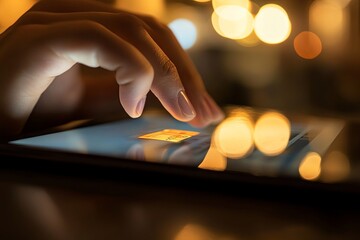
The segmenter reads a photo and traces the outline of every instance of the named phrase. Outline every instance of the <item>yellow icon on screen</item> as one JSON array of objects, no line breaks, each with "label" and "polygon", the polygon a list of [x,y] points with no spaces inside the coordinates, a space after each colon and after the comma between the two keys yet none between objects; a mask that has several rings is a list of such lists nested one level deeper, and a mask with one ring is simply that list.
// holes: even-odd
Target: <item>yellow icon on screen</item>
[{"label": "yellow icon on screen", "polygon": [[189,138],[193,136],[195,136],[199,134],[199,132],[183,130],[171,129],[165,129],[160,131],[154,132],[139,136],[138,138],[142,139],[159,140],[164,141],[177,143]]}]

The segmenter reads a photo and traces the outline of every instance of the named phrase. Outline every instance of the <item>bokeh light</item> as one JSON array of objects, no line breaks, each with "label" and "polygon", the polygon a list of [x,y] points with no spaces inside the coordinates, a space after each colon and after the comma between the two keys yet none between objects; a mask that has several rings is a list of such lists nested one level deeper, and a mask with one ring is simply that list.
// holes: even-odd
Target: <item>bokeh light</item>
[{"label": "bokeh light", "polygon": [[183,49],[190,49],[195,43],[197,39],[197,31],[196,27],[190,20],[184,19],[176,19],[168,24],[169,27],[172,31],[179,42]]},{"label": "bokeh light", "polygon": [[224,37],[232,39],[241,39],[245,38],[250,35],[253,30],[254,19],[251,13],[246,9],[241,7],[235,6],[230,6],[225,6],[217,7],[217,11],[214,11],[212,15],[212,22],[213,26],[217,33]]},{"label": "bokeh light", "polygon": [[219,18],[221,18],[216,14],[215,10],[212,14],[211,19],[212,25],[214,29],[216,32],[217,33],[221,36],[226,38],[226,35],[221,31],[219,22]]},{"label": "bokeh light", "polygon": [[301,177],[306,180],[316,180],[319,176],[321,172],[321,157],[318,153],[314,152],[309,152],[303,159],[300,164],[299,168],[299,172]]},{"label": "bokeh light", "polygon": [[217,148],[212,145],[209,149],[204,159],[198,167],[198,168],[212,170],[221,171],[225,170],[227,165],[227,161],[225,157],[219,152]]},{"label": "bokeh light", "polygon": [[212,1],[210,0],[193,0],[193,1],[203,3]]},{"label": "bokeh light", "polygon": [[[233,9],[243,8],[244,9],[249,9],[250,5],[250,1],[248,0],[212,0],[212,3],[214,11],[216,12],[224,6],[228,6]],[[222,14],[220,11],[219,15],[224,14],[226,14],[223,12]],[[225,17],[226,17],[226,15],[222,15]]]},{"label": "bokeh light", "polygon": [[320,0],[328,4],[332,4],[337,5],[337,6],[342,8],[346,8],[352,0]]},{"label": "bokeh light", "polygon": [[33,0],[23,0],[19,1],[7,0],[0,0],[0,33],[7,29],[10,26],[23,14],[29,9],[33,6],[32,5],[37,1]]},{"label": "bokeh light", "polygon": [[213,137],[213,141],[216,147],[224,156],[235,159],[243,157],[250,153],[253,149],[254,145],[253,138],[253,124],[251,120],[245,115],[243,116],[236,116],[230,117],[224,120],[215,130]]},{"label": "bokeh light", "polygon": [[254,26],[255,32],[261,41],[270,44],[277,44],[282,42],[286,40],[289,36],[291,32],[291,23],[288,17],[287,13],[281,6],[274,4],[269,4],[262,6],[255,18],[255,24]]},{"label": "bokeh light", "polygon": [[260,151],[264,154],[269,156],[273,156],[281,154],[286,148],[288,144],[290,136],[291,130],[289,121],[283,114],[275,112],[269,112],[262,115],[257,121],[255,125],[254,132],[254,137],[255,145],[258,149]]},{"label": "bokeh light", "polygon": [[294,42],[294,48],[297,54],[301,57],[305,59],[313,59],[320,55],[320,54],[322,50],[322,44],[320,39],[315,33],[307,31],[305,31],[300,33],[295,37]]},{"label": "bokeh light", "polygon": [[214,233],[213,233],[208,229],[200,225],[196,224],[188,223],[190,224],[187,224],[182,228],[180,230],[175,236],[173,239],[176,240],[199,240],[212,239],[216,239],[216,237]]},{"label": "bokeh light", "polygon": [[343,8],[339,5],[333,3],[337,1],[316,0],[310,7],[309,16],[309,20],[310,30],[317,33],[322,39],[324,44],[325,43],[331,46],[336,45],[340,42],[343,37],[344,33],[344,28],[345,24],[344,13]]},{"label": "bokeh light", "polygon": [[158,18],[162,18],[165,8],[165,0],[150,0],[152,1],[144,0],[116,0],[115,5],[117,8],[133,12],[151,15],[156,17]]},{"label": "bokeh light", "polygon": [[242,46],[247,47],[254,47],[259,45],[260,41],[256,34],[252,30],[251,34],[246,37],[242,39],[238,39],[237,42],[239,44]]}]

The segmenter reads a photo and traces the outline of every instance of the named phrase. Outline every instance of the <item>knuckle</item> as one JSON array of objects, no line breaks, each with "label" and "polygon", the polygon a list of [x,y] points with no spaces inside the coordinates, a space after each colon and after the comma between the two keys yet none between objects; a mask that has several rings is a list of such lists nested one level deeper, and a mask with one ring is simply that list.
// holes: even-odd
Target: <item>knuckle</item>
[{"label": "knuckle", "polygon": [[154,77],[154,70],[150,64],[145,68],[144,75],[145,76],[152,81]]},{"label": "knuckle", "polygon": [[144,30],[144,22],[139,18],[135,16],[130,14],[125,14],[127,15],[122,16],[123,22],[127,28],[128,29],[132,32],[134,33],[137,32]]},{"label": "knuckle", "polygon": [[79,20],[84,27],[84,28],[89,29],[93,28],[98,29],[101,25],[101,24],[95,21],[85,19],[83,20]]},{"label": "knuckle", "polygon": [[79,26],[78,30],[80,34],[85,34],[83,35],[89,36],[94,34],[97,36],[99,36],[99,33],[103,32],[104,28],[104,26],[99,23],[95,21],[89,20],[82,20],[78,22]]},{"label": "knuckle", "polygon": [[124,25],[125,23],[125,31],[127,31],[127,35],[126,37],[134,38],[136,39],[141,38],[146,34],[146,30],[144,26],[144,22],[139,18],[137,16],[131,15],[128,14],[125,18]]},{"label": "knuckle", "polygon": [[88,44],[96,44],[96,42],[108,42],[109,38],[107,31],[105,26],[98,22],[90,20],[80,20],[72,22],[73,29],[69,29],[69,31],[72,35],[72,36],[82,40]]},{"label": "knuckle", "polygon": [[164,77],[166,77],[173,76],[177,74],[177,69],[173,62],[169,59],[169,58],[165,57],[164,58],[160,64],[161,68],[161,72]]},{"label": "knuckle", "polygon": [[137,39],[140,37],[138,36],[143,36],[146,30],[145,31],[144,23],[142,20],[135,16],[131,14],[127,13],[112,13],[111,19],[109,23],[117,34],[127,40]]},{"label": "knuckle", "polygon": [[138,64],[132,64],[133,66],[132,73],[136,76],[142,79],[144,79],[150,82],[152,82],[152,81],[154,77],[154,70],[151,64],[146,62],[140,62],[140,61],[136,63]]}]

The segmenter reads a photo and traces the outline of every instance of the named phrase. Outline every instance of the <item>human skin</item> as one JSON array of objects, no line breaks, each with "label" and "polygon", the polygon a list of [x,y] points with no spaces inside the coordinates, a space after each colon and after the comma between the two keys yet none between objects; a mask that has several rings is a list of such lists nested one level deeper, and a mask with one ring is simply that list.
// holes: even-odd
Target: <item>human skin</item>
[{"label": "human skin", "polygon": [[[75,70],[79,64],[112,74],[119,88],[118,93],[120,102],[123,108],[130,117],[136,118],[141,116],[148,93],[152,92],[165,108],[174,118],[197,127],[203,127],[223,119],[223,112],[209,95],[199,74],[187,53],[183,50],[170,30],[153,17],[126,12],[101,3],[85,0],[72,1],[68,0],[44,0],[36,4],[0,36],[0,139],[10,139],[21,134],[30,117],[46,122],[47,120],[45,103],[54,103],[53,112],[58,109],[59,117],[67,115],[69,119],[82,118],[76,115],[94,103],[87,97],[85,101],[80,99],[85,95],[82,90],[76,91],[74,87],[77,80],[73,77],[63,77]],[[104,85],[114,87],[109,81],[100,80],[91,82],[94,95],[96,95],[96,89],[104,89]],[[102,103],[114,101],[110,94],[102,94]],[[61,109],[70,93],[77,95],[67,100],[73,106]],[[100,116],[107,111],[96,107],[96,113]]]}]

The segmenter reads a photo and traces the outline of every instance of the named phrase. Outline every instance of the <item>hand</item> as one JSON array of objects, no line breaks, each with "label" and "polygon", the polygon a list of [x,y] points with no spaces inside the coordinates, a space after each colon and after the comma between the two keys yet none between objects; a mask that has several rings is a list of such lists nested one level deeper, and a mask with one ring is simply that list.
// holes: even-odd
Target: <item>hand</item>
[{"label": "hand", "polygon": [[[169,29],[152,17],[125,12],[97,2],[81,0],[77,1],[64,0],[60,1],[39,1],[12,26],[0,36],[0,128],[2,137],[9,137],[20,133],[29,118],[42,95],[46,95],[47,91],[54,81],[79,64],[95,68],[99,67],[115,73],[115,78],[119,88],[119,96],[121,104],[130,117],[139,117],[142,113],[147,94],[150,90],[156,96],[167,111],[175,118],[181,121],[186,121],[195,126],[202,127],[223,118],[223,113],[206,91],[201,78],[188,56],[182,49]],[[96,84],[100,85],[105,84],[100,79]]]}]

